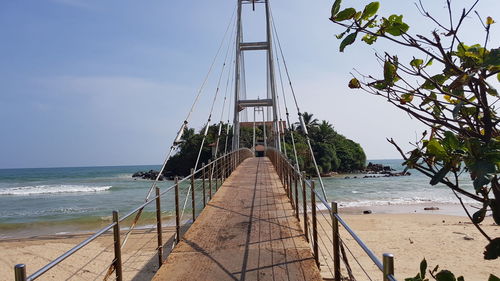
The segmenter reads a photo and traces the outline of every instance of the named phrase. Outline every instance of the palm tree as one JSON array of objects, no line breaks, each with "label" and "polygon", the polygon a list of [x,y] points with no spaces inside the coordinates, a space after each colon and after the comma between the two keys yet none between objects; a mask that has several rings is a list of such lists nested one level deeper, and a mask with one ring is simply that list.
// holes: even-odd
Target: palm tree
[{"label": "palm tree", "polygon": [[[313,127],[317,127],[319,125],[318,122],[319,120],[315,118],[313,120],[313,114],[310,114],[306,112],[305,111],[302,115],[306,128],[309,130]],[[297,123],[297,128],[300,130],[302,130],[300,122]]]},{"label": "palm tree", "polygon": [[332,125],[332,124],[325,120],[323,120],[322,123],[317,126],[318,130],[317,131],[317,135],[318,141],[323,142],[331,142],[336,133]]}]

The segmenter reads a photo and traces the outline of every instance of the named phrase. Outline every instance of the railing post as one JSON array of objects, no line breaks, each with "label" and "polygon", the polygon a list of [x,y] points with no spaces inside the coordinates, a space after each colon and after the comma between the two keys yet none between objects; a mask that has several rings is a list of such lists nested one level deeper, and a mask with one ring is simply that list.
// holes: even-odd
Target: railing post
[{"label": "railing post", "polygon": [[163,250],[162,235],[162,231],[161,210],[160,191],[160,187],[156,187],[156,210],[157,230],[157,236],[158,252],[158,256],[159,266],[161,266],[163,261]]},{"label": "railing post", "polygon": [[191,168],[191,189],[192,213],[192,221],[194,222],[196,218],[195,200],[195,183],[194,179],[195,177],[194,170],[195,169]]},{"label": "railing post", "polygon": [[293,199],[293,175],[288,162],[287,162],[286,166],[287,176],[287,181],[289,192],[289,196],[291,203],[294,208],[295,204],[295,203]]},{"label": "railing post", "polygon": [[115,224],[113,227],[114,248],[114,252],[115,258],[114,263],[116,278],[117,281],[122,281],[122,269],[121,250],[120,231],[118,213],[116,210],[112,212],[112,217]]},{"label": "railing post", "polygon": [[389,280],[388,275],[394,275],[394,258],[393,254],[385,253],[383,255],[383,280],[386,281],[390,281],[390,278]]},{"label": "railing post", "polygon": [[303,206],[303,215],[304,227],[304,231],[305,237],[307,242],[309,242],[308,227],[308,223],[307,206],[307,202],[306,185],[305,172],[303,172],[302,177],[302,186]]},{"label": "railing post", "polygon": [[225,166],[224,171],[225,177],[224,175],[225,180],[228,178],[229,174],[228,169],[229,171],[229,167],[228,163],[229,163],[227,156],[224,156],[224,160]]},{"label": "railing post", "polygon": [[217,192],[218,188],[218,172],[219,162],[221,161],[215,160],[214,163],[214,167],[215,183],[215,192]]},{"label": "railing post", "polygon": [[221,173],[221,160],[220,158],[218,162],[217,160],[217,167],[216,172],[217,170],[216,185],[216,191],[218,191],[220,185],[219,181],[222,182]]},{"label": "railing post", "polygon": [[320,266],[319,258],[318,239],[317,225],[316,206],[316,202],[314,189],[315,187],[315,183],[313,180],[311,183],[311,205],[312,215],[311,213],[312,218],[313,246],[314,258],[319,269]]},{"label": "railing post", "polygon": [[225,157],[221,157],[221,185],[222,185],[225,179]]},{"label": "railing post", "polygon": [[180,221],[179,202],[179,187],[178,178],[176,175],[175,180],[175,202],[176,226],[176,244],[180,242]]},{"label": "railing post", "polygon": [[15,277],[15,281],[26,281],[26,265],[24,264],[16,264],[14,268]]},{"label": "railing post", "polygon": [[203,208],[205,208],[206,204],[206,186],[205,182],[206,174],[206,168],[204,163],[202,163],[202,182],[203,198]]},{"label": "railing post", "polygon": [[341,281],[340,264],[340,244],[339,227],[338,220],[336,216],[338,213],[338,206],[336,202],[331,202],[331,206],[332,212],[331,212],[333,240],[333,248],[334,270],[334,275],[335,281]]},{"label": "railing post", "polygon": [[298,176],[295,172],[293,178],[294,178],[295,196],[295,209],[296,217],[300,222],[299,205],[298,188]]},{"label": "railing post", "polygon": [[209,166],[209,178],[208,176],[209,184],[209,198],[211,201],[212,197],[212,184],[213,168],[213,163],[210,159],[209,163],[208,168]]}]

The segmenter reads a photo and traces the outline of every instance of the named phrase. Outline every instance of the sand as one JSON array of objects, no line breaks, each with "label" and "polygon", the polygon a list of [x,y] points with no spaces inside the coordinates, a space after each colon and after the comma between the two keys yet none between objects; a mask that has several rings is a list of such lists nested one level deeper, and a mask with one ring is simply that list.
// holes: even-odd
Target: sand
[{"label": "sand", "polygon": [[[26,264],[28,276],[87,238],[91,234],[80,234],[78,235],[60,235],[36,237],[20,239],[0,240],[0,281],[14,280],[13,268],[15,264],[22,263]],[[114,257],[113,238],[111,234],[105,234],[92,242],[85,247],[50,270],[37,280],[102,280]],[[123,270],[124,280],[150,280],[158,268],[158,258],[156,254],[156,248],[157,242],[155,229],[137,230],[133,232],[122,252]],[[167,246],[164,250],[169,251],[168,247],[172,242],[173,229],[166,229],[163,236],[163,240]],[[114,281],[114,274],[109,279]]]},{"label": "sand", "polygon": [[[425,256],[430,268],[438,264],[442,267],[464,276],[467,281],[486,281],[491,272],[500,277],[500,260],[484,261],[482,254],[486,241],[466,217],[437,214],[408,213],[404,214],[376,214],[358,215],[349,214],[342,216],[379,258],[385,251],[395,255],[395,269],[398,280],[413,276],[418,272],[420,262]],[[89,235],[59,235],[47,237],[37,237],[13,240],[0,240],[0,280],[13,280],[13,266],[17,263],[25,263],[29,274],[40,268],[87,237]],[[50,271],[39,280],[101,280],[113,256],[112,238],[109,234],[92,243]],[[157,269],[156,238],[155,230],[142,230],[135,232],[123,252],[125,280],[149,280]],[[353,240],[341,228],[343,240],[358,258],[373,280],[381,280],[381,274]],[[500,226],[494,225],[491,217],[487,217],[483,224],[485,231],[493,237],[500,237]],[[320,246],[324,241],[328,249],[331,235],[327,221],[321,221],[319,227],[321,236]],[[360,269],[350,255],[351,266],[358,280],[369,280]],[[328,258],[322,260],[322,272],[325,278],[330,276],[326,264],[332,261]],[[172,232],[166,232],[163,237],[164,241],[170,241]],[[324,256],[329,256],[323,251]]]},{"label": "sand", "polygon": [[[381,261],[383,253],[392,253],[395,257],[395,274],[398,280],[413,277],[418,273],[421,260],[426,258],[429,270],[438,264],[441,269],[447,269],[459,275],[463,275],[467,281],[487,281],[490,273],[500,276],[500,260],[487,261],[483,259],[483,251],[487,241],[469,221],[467,217],[436,214],[371,214],[367,215],[343,215],[344,219],[355,232]],[[373,280],[382,280],[382,274],[373,264],[354,239],[341,227],[341,237]],[[488,216],[482,224],[483,229],[492,237],[500,237],[500,226],[495,225],[492,218]],[[347,251],[350,264],[358,280],[369,280]],[[324,277],[331,277],[327,264],[331,265],[331,261],[327,253],[323,253],[327,258],[322,260],[322,273]],[[322,233],[320,244],[330,240],[331,234]],[[322,220],[320,232],[328,225]]]}]

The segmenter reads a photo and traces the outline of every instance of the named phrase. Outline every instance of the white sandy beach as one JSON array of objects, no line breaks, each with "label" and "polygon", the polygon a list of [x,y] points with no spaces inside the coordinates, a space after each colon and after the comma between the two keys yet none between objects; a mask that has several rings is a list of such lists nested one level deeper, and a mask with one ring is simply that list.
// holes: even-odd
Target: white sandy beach
[{"label": "white sandy beach", "polygon": [[[394,254],[396,276],[399,280],[416,275],[421,260],[426,257],[430,268],[438,264],[442,268],[463,275],[467,281],[486,281],[490,273],[500,276],[500,260],[484,261],[482,254],[486,241],[469,221],[466,217],[438,214],[376,214],[366,215],[344,214],[344,219],[373,251],[379,257],[386,252]],[[0,281],[13,280],[13,268],[16,263],[26,263],[28,274],[33,272],[86,238],[86,235],[59,235],[0,241]],[[106,235],[91,244],[47,273],[41,280],[101,280],[113,256],[112,236]],[[139,230],[133,235],[123,251],[125,280],[149,280],[157,269],[156,238],[154,230]],[[374,280],[381,280],[381,274],[357,245],[341,228],[343,240],[353,252]],[[493,237],[500,237],[500,226],[494,225],[491,217],[487,217],[481,226]],[[358,280],[368,280],[351,257],[350,264]],[[322,269],[325,277],[330,276],[323,260]],[[173,232],[165,232],[163,240],[167,241]],[[320,233],[322,240],[329,240],[325,233]]]}]

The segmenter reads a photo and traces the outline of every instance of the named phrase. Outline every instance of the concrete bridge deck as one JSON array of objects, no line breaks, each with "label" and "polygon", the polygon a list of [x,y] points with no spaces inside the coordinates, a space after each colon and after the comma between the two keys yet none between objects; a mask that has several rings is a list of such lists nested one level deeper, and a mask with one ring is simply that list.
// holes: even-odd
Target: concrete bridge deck
[{"label": "concrete bridge deck", "polygon": [[244,161],[225,182],[172,252],[154,277],[153,281],[169,280],[322,280],[309,246],[304,237],[298,221],[293,214],[293,210],[271,161],[267,158],[251,158]]}]

